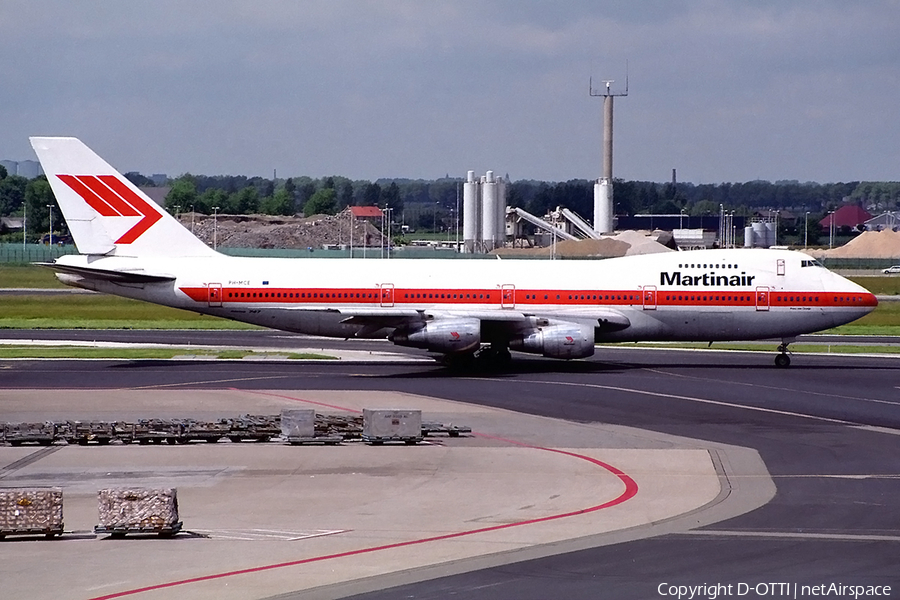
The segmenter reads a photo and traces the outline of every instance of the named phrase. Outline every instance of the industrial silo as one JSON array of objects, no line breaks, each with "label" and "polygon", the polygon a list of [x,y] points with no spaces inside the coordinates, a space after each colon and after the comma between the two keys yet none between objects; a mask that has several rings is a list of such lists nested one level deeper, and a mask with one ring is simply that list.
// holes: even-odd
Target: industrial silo
[{"label": "industrial silo", "polygon": [[498,190],[493,171],[488,171],[482,181],[481,189],[482,193],[482,211],[481,234],[484,251],[489,252],[497,246],[498,218],[499,211],[497,207],[498,201]]},{"label": "industrial silo", "polygon": [[467,179],[463,186],[463,228],[464,250],[467,253],[472,253],[480,251],[480,233],[481,209],[480,202],[479,185],[475,178],[475,172],[470,169],[467,173]]}]

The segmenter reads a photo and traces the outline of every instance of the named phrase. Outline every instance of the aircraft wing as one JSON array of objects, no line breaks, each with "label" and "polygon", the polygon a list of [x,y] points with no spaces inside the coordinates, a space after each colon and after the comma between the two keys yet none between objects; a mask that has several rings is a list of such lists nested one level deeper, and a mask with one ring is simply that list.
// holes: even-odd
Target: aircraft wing
[{"label": "aircraft wing", "polygon": [[344,323],[384,327],[395,327],[433,320],[478,319],[484,322],[500,323],[514,326],[520,323],[524,326],[530,325],[534,318],[560,321],[592,322],[595,326],[606,332],[623,330],[631,325],[630,320],[622,313],[613,309],[594,307],[567,309],[549,312],[544,311],[494,310],[438,310],[391,307],[376,307],[372,308],[345,308],[325,309],[345,315]]},{"label": "aircraft wing", "polygon": [[89,280],[96,280],[107,281],[115,283],[150,283],[174,281],[176,277],[167,275],[156,275],[133,271],[127,271],[109,270],[78,266],[66,265],[50,262],[36,262],[35,265],[51,269],[59,273],[77,275]]}]

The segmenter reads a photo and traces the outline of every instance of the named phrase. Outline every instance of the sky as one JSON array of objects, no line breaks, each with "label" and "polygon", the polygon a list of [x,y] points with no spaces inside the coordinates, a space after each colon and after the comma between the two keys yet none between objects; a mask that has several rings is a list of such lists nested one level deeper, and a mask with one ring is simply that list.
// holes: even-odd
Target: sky
[{"label": "sky", "polygon": [[353,179],[401,178],[428,179],[492,170],[516,180],[596,179],[602,172],[602,99],[589,96],[589,83],[612,78],[611,90],[629,94],[615,99],[613,176],[627,180],[668,181],[676,168],[678,180],[696,183],[793,180],[821,182],[900,179],[900,0],[743,0],[721,1],[635,0],[322,1],[282,0],[232,1],[156,0],[124,1],[2,0],[0,10],[0,159],[35,159],[27,138],[33,135],[77,136],[119,170],[145,173],[310,176],[344,175]]}]

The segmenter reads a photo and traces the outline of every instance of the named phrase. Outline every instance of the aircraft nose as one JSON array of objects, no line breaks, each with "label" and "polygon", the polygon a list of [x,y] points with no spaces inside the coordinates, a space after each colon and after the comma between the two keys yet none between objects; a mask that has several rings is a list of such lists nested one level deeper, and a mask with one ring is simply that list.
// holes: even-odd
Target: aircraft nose
[{"label": "aircraft nose", "polygon": [[873,310],[879,305],[877,298],[872,292],[867,292],[862,295],[862,302],[864,306],[869,307]]}]

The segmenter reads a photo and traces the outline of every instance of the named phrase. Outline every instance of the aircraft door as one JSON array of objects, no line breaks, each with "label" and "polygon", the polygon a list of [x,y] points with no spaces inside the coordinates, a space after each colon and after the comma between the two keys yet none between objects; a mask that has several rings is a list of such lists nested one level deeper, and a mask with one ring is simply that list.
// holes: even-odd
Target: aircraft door
[{"label": "aircraft door", "polygon": [[381,284],[380,291],[380,305],[383,307],[394,307],[394,285],[387,283],[385,284]]},{"label": "aircraft door", "polygon": [[765,286],[760,286],[756,288],[756,311],[769,311],[769,301],[770,291],[769,287]]},{"label": "aircraft door", "polygon": [[644,286],[642,294],[642,302],[644,310],[655,310],[657,306],[657,290],[655,286]]},{"label": "aircraft door", "polygon": [[212,283],[208,285],[208,307],[222,307],[222,285],[218,283]]},{"label": "aircraft door", "polygon": [[501,287],[501,308],[515,308],[515,286],[512,284],[503,284]]}]

